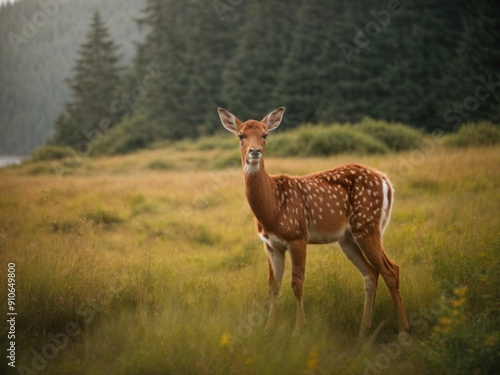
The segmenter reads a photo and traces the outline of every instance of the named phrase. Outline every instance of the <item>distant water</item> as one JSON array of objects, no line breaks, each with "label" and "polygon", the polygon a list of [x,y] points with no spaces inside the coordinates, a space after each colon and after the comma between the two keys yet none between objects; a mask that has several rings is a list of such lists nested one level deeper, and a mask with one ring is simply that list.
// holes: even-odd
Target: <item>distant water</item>
[{"label": "distant water", "polygon": [[20,165],[23,159],[25,159],[25,157],[21,156],[0,156],[0,168],[2,168],[13,165]]}]

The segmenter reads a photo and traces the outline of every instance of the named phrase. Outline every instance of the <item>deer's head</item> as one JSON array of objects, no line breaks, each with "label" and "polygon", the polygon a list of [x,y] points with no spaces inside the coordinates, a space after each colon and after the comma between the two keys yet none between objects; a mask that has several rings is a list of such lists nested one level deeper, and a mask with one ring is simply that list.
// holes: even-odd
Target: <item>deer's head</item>
[{"label": "deer's head", "polygon": [[237,135],[240,141],[240,147],[242,162],[245,171],[251,173],[258,171],[262,160],[265,146],[265,142],[268,132],[272,131],[278,127],[282,120],[285,108],[281,107],[271,112],[260,121],[253,120],[249,120],[242,122],[235,116],[227,110],[220,108],[218,110],[219,116],[224,127],[229,131]]}]

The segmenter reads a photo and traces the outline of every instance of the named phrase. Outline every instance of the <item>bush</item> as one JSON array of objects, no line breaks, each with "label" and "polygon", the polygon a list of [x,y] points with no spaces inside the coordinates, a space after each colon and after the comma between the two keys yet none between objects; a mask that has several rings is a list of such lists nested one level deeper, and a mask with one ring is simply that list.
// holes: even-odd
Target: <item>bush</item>
[{"label": "bush", "polygon": [[391,123],[381,120],[376,120],[369,117],[364,117],[361,122],[355,125],[355,129],[360,131],[382,142],[388,146],[390,150],[397,151],[409,150],[418,147],[422,141],[423,137],[421,132],[417,130],[399,123]]},{"label": "bush", "polygon": [[349,152],[364,154],[378,154],[387,152],[388,148],[381,142],[367,135],[363,134],[348,126],[339,126],[325,127],[321,126],[317,129],[303,130],[299,132],[299,136],[306,141],[306,145],[303,149],[304,156],[326,156],[334,154]]},{"label": "bush", "polygon": [[87,220],[91,222],[96,225],[102,224],[105,225],[109,225],[122,223],[124,220],[120,217],[114,213],[102,208],[98,208],[88,212],[86,212],[81,216]]},{"label": "bush", "polygon": [[238,140],[233,134],[232,138],[228,133],[224,132],[219,135],[201,138],[196,144],[196,149],[201,151],[210,150],[232,150],[238,144]]},{"label": "bush", "polygon": [[147,147],[154,142],[165,138],[167,134],[165,129],[155,122],[151,120],[144,113],[138,113],[125,119],[103,137],[103,141],[94,149],[95,153],[108,155],[129,153]]},{"label": "bush", "polygon": [[157,170],[171,170],[175,169],[175,165],[174,163],[170,161],[164,160],[155,159],[148,163],[147,167],[148,169]]},{"label": "bush", "polygon": [[331,125],[306,125],[290,132],[273,135],[268,147],[270,153],[275,156],[325,156],[342,153],[375,154],[385,153],[389,151],[399,151],[417,148],[423,141],[423,134],[419,131],[399,123],[388,123],[384,121],[365,117],[361,122],[353,125],[348,124],[342,125],[337,124]]},{"label": "bush", "polygon": [[308,126],[300,128],[293,134],[288,134],[278,135],[269,142],[269,152],[275,156],[325,156],[347,152],[366,154],[378,154],[387,152],[389,150],[387,146],[380,141],[358,131],[354,128],[349,126],[334,125],[332,126]]},{"label": "bush", "polygon": [[52,145],[47,145],[41,147],[37,149],[33,152],[31,157],[31,161],[43,161],[58,160],[67,158],[73,156],[73,153],[69,147],[65,147]]},{"label": "bush", "polygon": [[212,162],[212,167],[215,169],[219,169],[236,168],[240,166],[241,164],[241,155],[239,151],[234,151],[214,160],[213,164]]},{"label": "bush", "polygon": [[446,135],[444,138],[444,144],[455,147],[484,146],[494,145],[500,143],[500,127],[493,124],[493,123],[487,121],[483,121],[478,123],[468,123],[461,126],[457,133]]},{"label": "bush", "polygon": [[278,133],[274,133],[269,136],[269,140],[267,142],[266,150],[266,154],[283,157],[290,156],[294,156],[299,155],[301,146],[304,143],[300,141],[297,131],[291,131],[293,132]]}]

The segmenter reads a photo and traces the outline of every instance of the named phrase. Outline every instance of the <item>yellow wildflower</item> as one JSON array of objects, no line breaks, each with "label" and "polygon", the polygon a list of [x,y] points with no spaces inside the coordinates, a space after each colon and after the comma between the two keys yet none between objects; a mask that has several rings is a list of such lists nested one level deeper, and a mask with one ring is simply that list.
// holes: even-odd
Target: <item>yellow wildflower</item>
[{"label": "yellow wildflower", "polygon": [[319,353],[317,347],[312,347],[309,354],[310,356],[310,357],[314,358],[318,358],[319,357]]},{"label": "yellow wildflower", "polygon": [[491,346],[495,345],[497,341],[497,337],[494,335],[490,335],[485,339],[484,344],[486,346]]},{"label": "yellow wildflower", "polygon": [[313,370],[317,368],[318,364],[319,353],[317,348],[316,347],[312,347],[309,353],[309,359],[307,363],[307,365],[308,369]]},{"label": "yellow wildflower", "polygon": [[453,290],[454,294],[459,297],[464,297],[466,294],[468,290],[468,286],[462,286],[464,287],[460,287]]},{"label": "yellow wildflower", "polygon": [[317,368],[318,363],[318,359],[316,358],[310,358],[307,363],[308,369],[313,370]]},{"label": "yellow wildflower", "polygon": [[245,360],[244,364],[247,366],[249,366],[255,363],[256,361],[257,360],[253,357],[251,358],[249,358]]},{"label": "yellow wildflower", "polygon": [[225,347],[229,345],[230,341],[229,335],[226,333],[225,333],[220,337],[219,341],[219,345],[222,347]]},{"label": "yellow wildflower", "polygon": [[463,296],[462,298],[455,300],[452,301],[452,306],[455,308],[460,307],[464,305],[465,305],[466,301],[466,300]]},{"label": "yellow wildflower", "polygon": [[439,323],[444,326],[448,326],[451,325],[452,321],[450,318],[445,316],[446,317],[443,317],[439,319]]}]

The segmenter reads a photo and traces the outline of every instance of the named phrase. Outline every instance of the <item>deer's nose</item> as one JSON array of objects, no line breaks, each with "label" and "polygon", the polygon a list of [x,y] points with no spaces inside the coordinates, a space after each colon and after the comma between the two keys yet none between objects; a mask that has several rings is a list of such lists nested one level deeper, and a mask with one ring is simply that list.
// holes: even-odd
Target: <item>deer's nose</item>
[{"label": "deer's nose", "polygon": [[249,152],[249,156],[253,158],[257,158],[262,156],[262,152],[261,148],[254,147],[250,147]]}]

